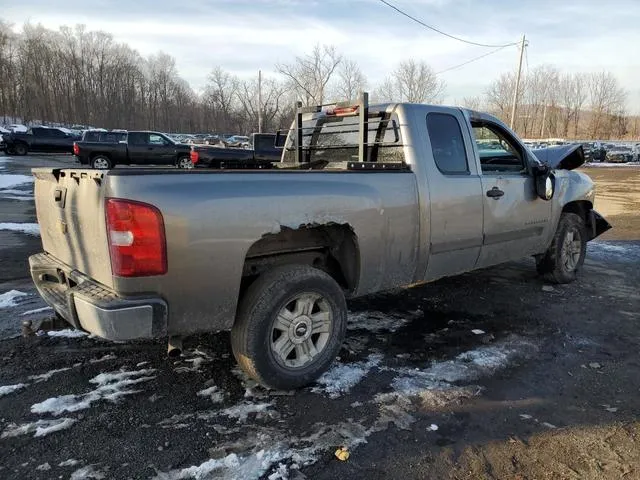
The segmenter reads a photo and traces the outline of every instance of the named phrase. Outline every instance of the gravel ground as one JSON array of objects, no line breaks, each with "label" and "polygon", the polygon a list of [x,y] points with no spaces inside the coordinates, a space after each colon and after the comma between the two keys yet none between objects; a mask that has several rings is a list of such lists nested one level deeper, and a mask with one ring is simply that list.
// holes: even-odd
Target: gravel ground
[{"label": "gravel ground", "polygon": [[[0,429],[0,478],[159,478],[235,478],[386,479],[390,478],[513,479],[565,478],[596,479],[640,478],[640,449],[638,444],[640,309],[640,232],[635,211],[616,210],[610,199],[620,194],[617,181],[637,186],[638,172],[603,168],[594,173],[599,185],[598,210],[608,214],[616,229],[590,246],[584,270],[578,282],[564,286],[547,286],[536,276],[533,261],[518,262],[421,286],[350,301],[350,330],[338,362],[317,384],[294,393],[266,391],[246,379],[235,366],[227,333],[190,338],[181,359],[167,360],[162,342],[112,343],[70,332],[20,338],[21,319],[48,317],[48,311],[24,313],[44,307],[28,281],[24,257],[39,250],[38,237],[0,230],[0,311]],[[35,223],[32,201],[9,199],[0,186],[0,223]],[[33,163],[66,164],[71,158],[31,157],[3,162],[0,156],[0,175],[24,175]],[[340,462],[333,453],[343,445],[351,456]],[[618,221],[627,222],[617,234]]]}]

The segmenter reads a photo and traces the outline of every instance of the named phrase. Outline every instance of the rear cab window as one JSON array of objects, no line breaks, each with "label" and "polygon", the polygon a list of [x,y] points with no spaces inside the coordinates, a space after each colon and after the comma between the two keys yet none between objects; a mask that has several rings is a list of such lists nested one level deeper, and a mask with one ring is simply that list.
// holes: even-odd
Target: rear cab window
[{"label": "rear cab window", "polygon": [[464,140],[459,122],[453,115],[444,113],[429,113],[426,118],[427,128],[434,160],[436,165],[440,172],[446,175],[452,175],[469,174],[469,168],[466,149],[464,144]]}]

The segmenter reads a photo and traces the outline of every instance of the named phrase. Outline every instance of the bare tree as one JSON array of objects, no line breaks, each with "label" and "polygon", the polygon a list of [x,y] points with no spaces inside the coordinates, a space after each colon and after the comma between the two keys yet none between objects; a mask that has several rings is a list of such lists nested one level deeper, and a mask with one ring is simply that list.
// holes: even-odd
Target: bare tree
[{"label": "bare tree", "polygon": [[237,92],[238,100],[242,108],[246,123],[245,130],[257,130],[258,118],[259,111],[262,110],[263,126],[265,130],[274,130],[280,127],[278,117],[282,110],[286,89],[285,85],[275,79],[263,78],[262,83],[262,103],[258,104],[258,81],[255,79],[240,81]]},{"label": "bare tree", "polygon": [[340,65],[338,71],[338,77],[336,87],[336,94],[337,100],[347,100],[352,101],[357,99],[360,93],[366,89],[367,85],[367,79],[356,62],[351,60],[344,60]]},{"label": "bare tree", "polygon": [[[503,73],[500,77],[492,82],[486,90],[486,96],[489,110],[505,122],[509,120],[516,80],[514,73]],[[521,82],[521,88],[519,89],[518,102],[521,103],[524,90],[524,82]]]},{"label": "bare tree", "polygon": [[400,62],[395,69],[374,92],[374,97],[377,101],[390,102],[431,103],[441,103],[445,88],[445,83],[437,78],[432,68],[424,62],[418,62],[411,59]]},{"label": "bare tree", "polygon": [[293,63],[289,64],[280,64],[276,65],[277,71],[286,77],[289,81],[292,88],[296,90],[298,97],[305,105],[318,104],[324,103],[325,97],[327,92],[327,88],[337,68],[342,63],[342,55],[340,55],[334,46],[322,45],[316,45],[310,54],[301,57],[297,57]]},{"label": "bare tree", "polygon": [[484,106],[485,100],[480,96],[474,96],[472,97],[465,97],[461,100],[456,102],[458,104],[463,107],[473,110],[482,110]]},{"label": "bare tree", "polygon": [[591,138],[597,138],[603,133],[608,134],[611,130],[605,127],[606,116],[617,115],[624,108],[624,104],[626,100],[626,93],[619,83],[615,76],[609,72],[603,72],[589,74],[587,82],[589,93],[589,104],[591,112],[591,117],[590,132]]}]

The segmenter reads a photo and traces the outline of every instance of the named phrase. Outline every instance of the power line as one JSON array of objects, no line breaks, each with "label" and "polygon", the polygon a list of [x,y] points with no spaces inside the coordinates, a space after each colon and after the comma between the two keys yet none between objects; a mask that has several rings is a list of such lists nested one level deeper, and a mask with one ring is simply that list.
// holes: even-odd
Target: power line
[{"label": "power line", "polygon": [[468,64],[476,61],[493,54],[498,52],[511,45],[506,45],[498,48],[482,55],[473,58],[460,64],[450,67],[435,73],[437,75],[462,67]]},{"label": "power line", "polygon": [[447,37],[469,44],[477,46],[492,48],[502,48],[518,44],[520,42],[516,42],[500,45],[495,45],[479,43],[463,39],[452,35],[442,31],[437,28],[427,24],[420,20],[414,17],[395,6],[391,4],[385,0],[379,0],[384,4],[391,8],[400,14],[421,25],[422,26],[441,34]]}]

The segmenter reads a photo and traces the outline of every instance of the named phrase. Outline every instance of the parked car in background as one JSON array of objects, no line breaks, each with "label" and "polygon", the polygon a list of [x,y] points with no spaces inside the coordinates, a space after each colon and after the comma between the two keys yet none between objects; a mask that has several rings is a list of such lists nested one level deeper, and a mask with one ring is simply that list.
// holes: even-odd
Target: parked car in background
[{"label": "parked car in background", "polygon": [[5,144],[4,149],[7,154],[24,155],[30,152],[49,153],[72,153],[74,141],[78,140],[80,137],[64,131],[58,128],[42,127],[31,127],[25,133],[15,132],[3,135],[3,139]]},{"label": "parked car in background", "polygon": [[251,142],[250,138],[246,136],[234,135],[223,140],[224,144],[228,147],[248,148],[251,146]]},{"label": "parked car in background", "polygon": [[623,163],[632,162],[634,159],[634,155],[631,147],[627,146],[615,146],[606,152],[606,161],[612,163]]},{"label": "parked car in background", "polygon": [[29,128],[27,126],[20,124],[12,124],[7,126],[7,129],[12,132],[23,133],[27,132]]},{"label": "parked car in background", "polygon": [[[251,142],[255,148],[221,148],[213,146],[192,146],[190,158],[195,167],[222,169],[245,169],[249,168],[264,169],[272,168],[272,163],[280,161],[282,157],[283,145],[276,145],[277,135],[273,133],[268,134],[266,133],[261,134],[253,133]],[[286,138],[282,135],[282,144]]]},{"label": "parked car in background", "polygon": [[96,169],[110,169],[118,165],[126,164],[147,165],[170,165],[182,168],[190,168],[194,167],[190,158],[191,146],[176,142],[163,133],[148,131],[130,131],[125,133],[121,132],[104,132],[97,137],[91,136],[92,140],[85,140],[76,142],[73,147],[73,152],[78,162]]}]

